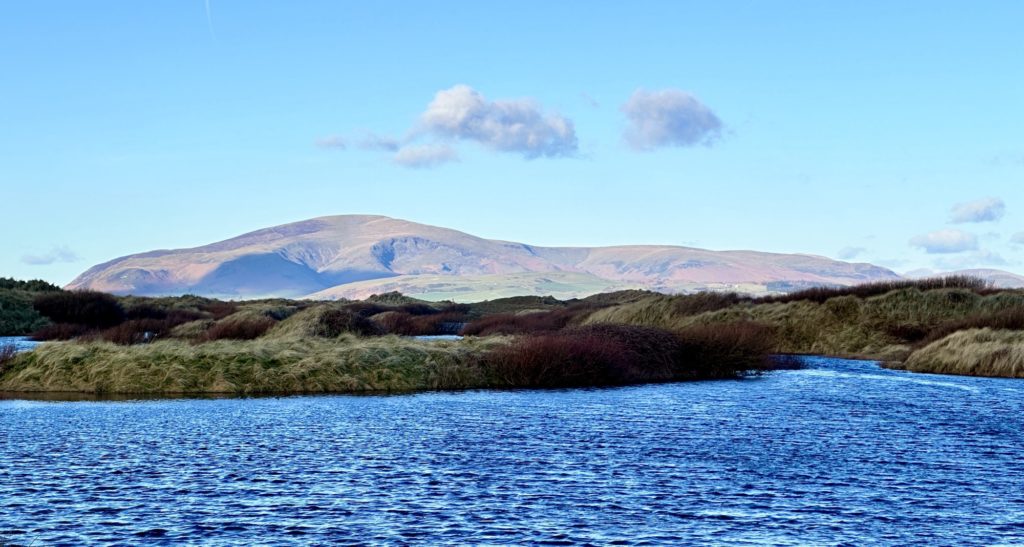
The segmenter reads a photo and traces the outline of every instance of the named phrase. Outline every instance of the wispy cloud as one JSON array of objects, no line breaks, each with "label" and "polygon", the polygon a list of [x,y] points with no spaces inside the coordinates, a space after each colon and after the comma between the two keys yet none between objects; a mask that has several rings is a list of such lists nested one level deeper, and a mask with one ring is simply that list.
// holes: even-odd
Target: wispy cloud
[{"label": "wispy cloud", "polygon": [[397,151],[401,146],[401,140],[394,138],[380,135],[370,132],[368,132],[358,139],[357,146],[362,149],[366,150]]},{"label": "wispy cloud", "polygon": [[332,135],[319,138],[315,141],[316,146],[323,149],[343,150],[347,149],[348,144],[347,140],[343,137],[335,135]]},{"label": "wispy cloud", "polygon": [[1006,208],[1005,203],[1000,198],[987,198],[968,202],[960,203],[954,206],[951,211],[951,223],[974,223],[994,221],[998,220],[1004,216]]},{"label": "wispy cloud", "polygon": [[837,257],[843,260],[848,260],[853,259],[861,255],[867,251],[867,249],[863,247],[845,247],[839,250]]},{"label": "wispy cloud", "polygon": [[964,269],[975,268],[985,266],[1005,266],[1009,264],[1007,260],[997,253],[993,251],[985,249],[979,249],[979,250],[959,256],[941,258],[936,261],[937,266],[944,269]]},{"label": "wispy cloud", "polygon": [[1010,241],[1015,244],[1024,245],[1024,231],[1012,234]]},{"label": "wispy cloud", "polygon": [[420,117],[419,131],[447,138],[474,141],[494,150],[505,152],[521,153],[525,158],[572,156],[577,150],[577,139],[572,121],[558,114],[544,112],[533,99],[487,100],[481,93],[466,85],[457,85],[447,89],[439,91]]},{"label": "wispy cloud", "polygon": [[24,264],[31,265],[48,265],[56,263],[71,263],[79,261],[80,257],[73,251],[66,246],[59,246],[51,249],[48,253],[40,254],[29,254],[21,256],[21,260]]},{"label": "wispy cloud", "polygon": [[713,144],[721,135],[723,124],[714,112],[689,93],[674,89],[651,91],[638,89],[621,108],[629,121],[624,136],[631,147],[637,150],[646,151],[661,147],[671,146],[682,147]]},{"label": "wispy cloud", "polygon": [[909,240],[912,246],[921,248],[930,254],[939,254],[956,253],[978,249],[978,238],[973,234],[955,229],[944,229],[917,236]]},{"label": "wispy cloud", "polygon": [[393,162],[404,167],[417,168],[426,168],[457,160],[458,156],[454,148],[443,144],[426,144],[422,145],[410,145],[399,149],[393,158]]}]

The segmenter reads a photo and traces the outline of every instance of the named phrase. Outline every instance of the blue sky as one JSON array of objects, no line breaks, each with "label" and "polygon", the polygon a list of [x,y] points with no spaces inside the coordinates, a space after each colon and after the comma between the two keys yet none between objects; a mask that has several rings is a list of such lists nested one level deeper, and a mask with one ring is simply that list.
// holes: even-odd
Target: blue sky
[{"label": "blue sky", "polygon": [[183,0],[64,2],[41,0],[0,5],[0,190],[5,251],[0,256],[0,275],[67,282],[92,264],[140,251],[201,245],[267,226],[328,214],[375,213],[458,229],[478,235],[543,245],[679,244],[712,248],[811,253],[884,265],[899,271],[991,266],[1024,274],[1024,42],[1018,34],[1024,2],[451,2],[446,3],[221,1]]}]

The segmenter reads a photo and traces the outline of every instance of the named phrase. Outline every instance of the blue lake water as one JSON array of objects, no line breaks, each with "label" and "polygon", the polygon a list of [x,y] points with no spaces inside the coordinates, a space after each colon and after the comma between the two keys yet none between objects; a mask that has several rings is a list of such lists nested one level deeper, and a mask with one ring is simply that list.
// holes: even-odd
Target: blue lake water
[{"label": "blue lake water", "polygon": [[18,351],[26,351],[35,347],[39,343],[29,339],[28,337],[4,337],[0,336],[0,347],[8,345],[14,345]]},{"label": "blue lake water", "polygon": [[154,544],[493,543],[610,544],[1021,544],[1024,536],[1024,381],[917,375],[880,369],[871,363],[811,357],[806,370],[777,372],[758,379],[564,391],[483,391],[392,396],[326,396],[247,399],[86,402],[0,401],[0,536],[16,544]]}]

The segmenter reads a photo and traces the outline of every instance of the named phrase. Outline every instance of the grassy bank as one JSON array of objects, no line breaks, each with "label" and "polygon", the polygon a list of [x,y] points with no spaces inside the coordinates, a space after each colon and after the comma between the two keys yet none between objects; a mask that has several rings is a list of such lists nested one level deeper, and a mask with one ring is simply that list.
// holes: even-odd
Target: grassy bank
[{"label": "grassy bank", "polygon": [[[627,292],[565,302],[547,298],[522,297],[467,305],[422,302],[392,293],[357,302],[320,302],[275,300],[225,302],[190,296],[171,298],[134,298],[87,292],[61,292],[36,296],[33,308],[48,320],[33,336],[49,341],[28,354],[6,355],[0,363],[0,391],[83,392],[107,394],[396,392],[447,389],[594,386],[737,377],[775,367],[769,356],[770,338],[765,330],[692,329],[684,333],[637,325],[581,325],[578,319],[595,310],[637,300],[648,294]],[[407,335],[441,334],[461,329],[486,335],[445,342],[414,340]]]},{"label": "grassy bank", "polygon": [[296,334],[295,323],[252,340],[192,341],[173,339],[124,346],[100,340],[46,343],[9,361],[0,372],[0,391],[176,394],[181,393],[311,393],[394,392],[486,388],[599,386],[700,379],[733,378],[772,367],[763,340],[740,341],[719,335],[688,339],[658,328],[611,326],[577,328],[536,336],[469,338],[455,341],[429,342],[395,336],[358,336],[346,333],[332,338]]},{"label": "grassy bank", "polygon": [[971,329],[955,332],[916,351],[903,363],[892,366],[914,372],[1016,378],[1024,378],[1024,331],[985,329]]},{"label": "grassy bank", "polygon": [[715,297],[707,296],[695,298],[686,296],[653,296],[640,302],[612,307],[596,311],[585,318],[583,323],[643,324],[678,330],[697,325],[726,325],[742,321],[764,324],[775,329],[774,351],[790,353],[812,353],[903,360],[922,342],[941,333],[945,335],[975,323],[981,323],[1024,309],[1024,293],[1017,291],[986,292],[963,288],[941,288],[926,290],[915,288],[901,288],[878,295],[861,297],[850,294],[833,296],[824,300],[796,299],[783,302],[768,300],[729,300],[729,296],[721,296],[719,302],[710,301]]},{"label": "grassy bank", "polygon": [[494,340],[459,343],[424,343],[396,337],[360,338],[349,335],[335,340],[266,339],[245,341],[220,341],[198,344],[180,340],[167,340],[142,345],[122,346],[107,342],[64,342],[43,344],[34,351],[18,356],[0,380],[0,391],[51,391],[105,393],[303,393],[401,391],[482,387],[488,385],[478,361],[487,349],[503,342]]},{"label": "grassy bank", "polygon": [[[737,377],[773,368],[770,354],[822,354],[875,359],[914,371],[1017,377],[1024,366],[1020,335],[1024,330],[1024,291],[994,290],[969,277],[815,290],[758,299],[733,294],[711,293],[672,296],[640,291],[626,291],[567,301],[541,297],[518,297],[474,304],[428,303],[391,293],[356,302],[322,302],[275,300],[225,302],[192,296],[169,298],[116,297],[97,293],[50,292],[33,296],[32,306],[46,324],[34,334],[37,338],[67,342],[46,344],[29,354],[6,355],[0,362],[0,390],[117,393],[262,393],[402,391],[436,389],[590,386]],[[457,342],[420,342],[406,336],[449,333],[459,331],[467,337]]]}]

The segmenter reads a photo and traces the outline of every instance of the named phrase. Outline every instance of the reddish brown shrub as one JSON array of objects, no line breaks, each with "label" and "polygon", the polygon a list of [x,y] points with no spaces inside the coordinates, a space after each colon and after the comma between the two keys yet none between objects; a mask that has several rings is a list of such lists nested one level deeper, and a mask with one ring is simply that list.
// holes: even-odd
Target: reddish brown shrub
[{"label": "reddish brown shrub", "polygon": [[207,315],[197,311],[189,309],[170,308],[162,307],[148,303],[142,303],[131,306],[127,309],[125,313],[126,320],[148,319],[165,320],[170,320],[178,324],[200,319],[206,318]]},{"label": "reddish brown shrub", "polygon": [[581,314],[590,308],[582,308],[560,309],[549,311],[524,314],[499,314],[489,315],[469,323],[462,329],[461,334],[468,336],[485,336],[499,334],[519,334],[553,332],[563,329]]},{"label": "reddish brown shrub", "polygon": [[84,325],[65,323],[56,323],[42,327],[30,335],[31,340],[39,341],[68,340],[84,336],[96,331]]},{"label": "reddish brown shrub", "polygon": [[203,302],[199,307],[200,310],[209,314],[215,320],[219,320],[224,318],[237,312],[238,308],[237,304],[233,302],[217,301]]},{"label": "reddish brown shrub", "polygon": [[463,315],[459,313],[449,313],[445,312],[428,315],[415,316],[399,311],[390,311],[373,316],[373,321],[381,327],[386,333],[407,336],[422,336],[446,334],[456,334],[462,325]]},{"label": "reddish brown shrub", "polygon": [[541,334],[521,338],[511,345],[491,352],[484,360],[497,385],[520,387],[565,387],[621,383],[614,373],[628,361],[620,343],[592,335]]},{"label": "reddish brown shrub", "polygon": [[98,337],[113,343],[123,345],[130,345],[150,342],[159,338],[165,337],[176,324],[167,319],[137,319],[124,322],[101,332]]},{"label": "reddish brown shrub", "polygon": [[693,326],[683,330],[679,334],[682,345],[677,364],[684,375],[706,378],[716,378],[735,377],[749,371],[770,369],[769,356],[774,347],[775,328],[755,322],[744,321],[724,324]]},{"label": "reddish brown shrub", "polygon": [[773,369],[769,357],[772,330],[762,325],[742,323],[722,327],[689,329],[682,337],[666,330],[639,326],[605,324],[566,329],[561,331],[523,336],[510,345],[492,351],[483,359],[496,384],[523,387],[558,387],[592,385],[614,385],[694,379],[739,377],[752,371]]}]

